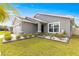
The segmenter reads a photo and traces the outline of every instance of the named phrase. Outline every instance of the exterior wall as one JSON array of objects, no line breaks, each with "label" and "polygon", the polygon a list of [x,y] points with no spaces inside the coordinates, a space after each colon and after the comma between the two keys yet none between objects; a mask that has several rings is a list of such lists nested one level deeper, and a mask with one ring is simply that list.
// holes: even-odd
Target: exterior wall
[{"label": "exterior wall", "polygon": [[48,26],[47,25],[49,24],[44,24],[44,33],[48,33]]},{"label": "exterior wall", "polygon": [[[72,37],[73,33],[73,25],[71,20],[70,25],[70,34]],[[73,20],[74,20],[74,19],[73,18]]]},{"label": "exterior wall", "polygon": [[21,21],[16,18],[14,21],[13,28],[13,33],[17,35],[19,35],[21,32]]},{"label": "exterior wall", "polygon": [[[46,21],[49,23],[56,22],[60,22],[60,33],[63,28],[64,32],[65,30],[67,34],[69,37],[73,34],[71,34],[71,30],[70,19],[62,17],[63,18],[54,16],[42,15],[43,14],[39,15],[41,14],[37,15],[36,14],[35,18]],[[45,24],[45,30],[44,28],[45,32],[48,32],[46,28],[48,28],[47,24],[46,26]]]},{"label": "exterior wall", "polygon": [[37,32],[37,25],[32,23],[24,22],[22,22],[22,33],[25,34],[32,34]]}]

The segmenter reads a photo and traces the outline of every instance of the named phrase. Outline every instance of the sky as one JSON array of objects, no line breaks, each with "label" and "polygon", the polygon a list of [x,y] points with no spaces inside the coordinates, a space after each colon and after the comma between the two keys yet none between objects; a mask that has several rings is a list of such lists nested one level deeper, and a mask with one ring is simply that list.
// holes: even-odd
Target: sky
[{"label": "sky", "polygon": [[[75,21],[78,26],[79,24],[79,3],[13,3],[15,4],[10,4],[17,9],[19,13],[19,16],[25,16],[23,17],[27,16],[32,17],[37,13],[39,13],[52,14],[60,15],[67,16],[74,16],[75,17]],[[14,17],[14,16],[10,11],[11,16],[10,14],[11,18],[11,19],[13,19],[7,23],[6,24],[6,25],[11,26],[12,24],[12,20],[14,19],[14,18],[11,17]]]}]

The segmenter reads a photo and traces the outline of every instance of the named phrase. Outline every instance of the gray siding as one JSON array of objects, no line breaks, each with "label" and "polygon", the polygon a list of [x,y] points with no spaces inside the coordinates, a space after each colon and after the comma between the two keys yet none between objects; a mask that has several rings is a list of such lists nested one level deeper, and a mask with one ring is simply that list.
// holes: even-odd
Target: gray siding
[{"label": "gray siding", "polygon": [[15,18],[13,26],[13,33],[17,35],[19,35],[21,32],[21,21],[16,18]]},{"label": "gray siding", "polygon": [[32,34],[37,32],[37,25],[32,23],[24,22],[22,22],[22,33],[25,34]]},{"label": "gray siding", "polygon": [[47,24],[44,24],[44,33],[47,33],[49,31],[47,30],[48,28]]},{"label": "gray siding", "polygon": [[[71,26],[73,25],[70,25],[70,19],[69,18],[59,17],[54,16],[42,15],[43,14],[39,15],[41,14],[37,15],[36,14],[35,18],[46,21],[49,23],[54,22],[60,22],[60,31],[63,29],[66,31],[68,36],[70,37],[72,35],[71,30]],[[49,31],[46,29],[46,26],[48,29],[47,25],[45,25],[45,29],[44,28],[45,32]]]}]

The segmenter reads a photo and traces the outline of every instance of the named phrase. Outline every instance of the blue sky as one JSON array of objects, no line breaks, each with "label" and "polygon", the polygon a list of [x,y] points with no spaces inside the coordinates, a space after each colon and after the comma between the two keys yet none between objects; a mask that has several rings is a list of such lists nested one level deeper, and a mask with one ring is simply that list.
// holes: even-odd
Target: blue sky
[{"label": "blue sky", "polygon": [[[22,16],[28,16],[32,17],[37,13],[42,13],[51,14],[64,15],[68,15],[75,16],[75,20],[76,24],[78,24],[79,26],[79,4],[75,3],[76,4],[72,3],[15,3],[17,4],[12,4],[12,6],[14,6],[19,12],[21,17]],[[10,22],[7,23],[7,25],[11,26],[12,24],[11,20]],[[11,19],[13,19],[12,17]],[[11,16],[12,16],[12,15],[11,14]]]}]

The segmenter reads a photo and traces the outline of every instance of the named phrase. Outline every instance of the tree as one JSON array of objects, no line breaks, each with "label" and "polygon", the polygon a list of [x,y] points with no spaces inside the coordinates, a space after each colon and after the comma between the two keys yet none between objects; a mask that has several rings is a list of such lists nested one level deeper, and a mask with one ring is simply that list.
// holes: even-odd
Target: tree
[{"label": "tree", "polygon": [[14,7],[10,4],[6,3],[2,3],[1,5],[0,3],[0,23],[7,22],[5,21],[9,20],[9,16],[11,15],[9,15],[7,10],[13,11],[13,14],[18,15],[19,15],[19,13],[15,7]]},{"label": "tree", "polygon": [[8,12],[9,11],[13,11],[14,16],[15,15],[19,15],[19,14],[16,8],[14,7],[10,4],[6,3],[2,3],[1,5],[0,3],[0,25],[1,23],[4,28],[6,28],[4,26],[5,22],[6,22],[11,19],[9,19],[10,17],[10,16]]},{"label": "tree", "polygon": [[5,8],[0,7],[0,21],[1,23],[5,22],[9,19],[9,15],[8,14],[4,9]]}]

